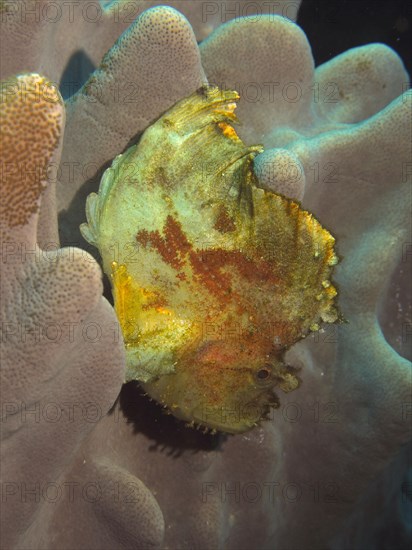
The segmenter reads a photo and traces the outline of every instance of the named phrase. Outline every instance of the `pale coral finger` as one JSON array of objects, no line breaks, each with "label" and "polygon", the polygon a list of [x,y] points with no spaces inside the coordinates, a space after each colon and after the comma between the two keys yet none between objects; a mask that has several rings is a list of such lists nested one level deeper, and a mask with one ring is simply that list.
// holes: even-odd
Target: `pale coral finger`
[{"label": "pale coral finger", "polygon": [[[333,230],[337,235],[355,235],[369,228],[376,220],[376,214],[370,206],[381,200],[385,193],[392,192],[400,185],[406,183],[411,176],[410,171],[411,93],[409,92],[395,100],[381,112],[362,123],[348,126],[341,130],[328,133],[312,139],[303,139],[294,143],[289,149],[300,159],[305,171],[307,185],[304,205],[317,215],[321,216],[325,225]],[[404,199],[399,204],[401,212],[392,206],[386,210],[385,219],[390,220],[391,211],[395,213],[392,221],[403,226],[409,205]]]},{"label": "pale coral finger", "polygon": [[274,126],[278,127],[287,124],[289,128],[309,123],[310,117],[309,109],[312,98],[312,88],[314,73],[314,65],[307,39],[301,29],[285,18],[272,16],[263,16],[255,20],[246,18],[233,21],[221,26],[207,39],[200,46],[203,66],[210,83],[223,88],[235,89],[241,97],[237,114],[243,125],[238,132],[247,143],[258,142],[266,145],[267,136]]},{"label": "pale coral finger", "polygon": [[316,84],[314,101],[318,115],[332,121],[340,123],[354,123],[368,118],[385,107],[408,88],[409,78],[399,56],[390,48],[383,44],[370,44],[365,46],[354,48],[336,57],[330,61],[318,67],[315,72]]}]

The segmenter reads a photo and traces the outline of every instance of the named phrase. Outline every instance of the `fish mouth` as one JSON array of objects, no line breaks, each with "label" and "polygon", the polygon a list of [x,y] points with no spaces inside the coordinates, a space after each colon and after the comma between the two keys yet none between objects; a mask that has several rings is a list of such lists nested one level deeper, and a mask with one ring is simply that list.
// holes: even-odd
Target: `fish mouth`
[{"label": "fish mouth", "polygon": [[223,432],[234,434],[239,434],[250,430],[259,425],[263,421],[271,420],[273,410],[279,407],[279,399],[270,389],[253,400],[244,403],[240,402],[229,402],[226,404],[217,406],[203,405],[192,411],[192,417],[194,422],[208,428]]}]

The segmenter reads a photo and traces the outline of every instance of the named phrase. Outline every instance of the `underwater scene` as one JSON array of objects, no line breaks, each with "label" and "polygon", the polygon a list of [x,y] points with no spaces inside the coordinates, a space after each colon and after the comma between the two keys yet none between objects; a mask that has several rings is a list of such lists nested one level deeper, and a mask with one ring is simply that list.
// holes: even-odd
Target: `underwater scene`
[{"label": "underwater scene", "polygon": [[1,316],[0,333],[1,457],[1,550],[408,550],[412,545],[412,177],[411,9],[408,1],[330,0],[0,0],[1,152],[0,156]]}]

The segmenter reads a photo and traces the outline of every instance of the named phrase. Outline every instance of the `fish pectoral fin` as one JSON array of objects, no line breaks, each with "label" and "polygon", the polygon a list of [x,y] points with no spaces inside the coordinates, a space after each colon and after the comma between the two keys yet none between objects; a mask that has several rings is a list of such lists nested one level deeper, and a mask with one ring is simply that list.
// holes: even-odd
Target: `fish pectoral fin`
[{"label": "fish pectoral fin", "polygon": [[174,374],[175,368],[172,358],[172,354],[168,351],[162,352],[157,348],[152,348],[145,346],[145,348],[135,347],[126,347],[126,382],[134,380],[146,383],[150,382],[163,375],[168,374]]}]

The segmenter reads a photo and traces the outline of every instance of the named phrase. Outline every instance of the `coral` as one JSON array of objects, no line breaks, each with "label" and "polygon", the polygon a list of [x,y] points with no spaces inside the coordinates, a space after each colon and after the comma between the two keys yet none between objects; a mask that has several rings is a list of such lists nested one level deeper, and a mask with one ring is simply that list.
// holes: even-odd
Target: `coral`
[{"label": "coral", "polygon": [[35,501],[22,506],[19,491],[23,487],[35,488],[38,483],[63,481],[65,469],[76,454],[79,444],[89,433],[93,425],[75,407],[83,411],[90,405],[104,415],[113,404],[124,377],[124,353],[122,343],[113,343],[113,333],[118,327],[113,310],[103,297],[100,268],[88,254],[79,249],[43,249],[38,243],[50,245],[51,230],[57,226],[56,209],[46,212],[53,203],[53,187],[46,189],[47,168],[51,161],[58,162],[64,123],[64,109],[61,97],[45,78],[32,74],[10,79],[4,83],[1,110],[2,136],[1,159],[2,186],[1,225],[2,260],[1,265],[1,330],[2,472],[3,490],[12,497],[2,514],[2,547],[21,546],[23,532],[40,530],[47,510],[39,511]]},{"label": "coral", "polygon": [[69,91],[79,87],[79,78],[90,65],[99,66],[102,57],[113,44],[144,10],[153,6],[165,4],[176,8],[190,20],[198,41],[202,40],[221,24],[239,16],[251,16],[255,13],[281,14],[293,20],[297,16],[300,0],[278,0],[274,2],[258,0],[251,5],[247,0],[219,0],[198,5],[196,1],[174,0],[163,2],[159,0],[88,0],[86,4],[79,1],[51,0],[1,0],[0,7],[2,42],[2,64],[0,74],[1,79],[20,72],[31,71],[43,72],[52,82],[59,84],[68,65],[72,63],[79,71],[74,82],[68,83]]},{"label": "coral", "polygon": [[[214,84],[243,85],[244,99],[239,108],[245,143],[264,142],[268,157],[256,164],[264,185],[302,199],[302,205],[314,213],[336,237],[342,260],[336,270],[341,308],[347,323],[296,344],[286,356],[290,365],[302,368],[302,386],[283,400],[270,421],[246,434],[228,437],[203,435],[166,416],[130,383],[123,387],[117,404],[106,414],[120,388],[125,363],[120,342],[114,337],[115,315],[101,295],[100,269],[81,248],[41,253],[56,233],[53,186],[32,174],[25,180],[3,174],[10,205],[2,210],[2,399],[4,404],[1,443],[3,493],[2,546],[9,548],[262,548],[365,547],[365,528],[359,521],[375,509],[368,500],[388,485],[385,473],[391,462],[404,465],[398,455],[410,438],[410,369],[408,341],[396,339],[407,320],[406,286],[400,286],[400,272],[406,271],[410,238],[410,179],[411,91],[401,94],[409,78],[393,50],[378,44],[354,49],[315,69],[304,34],[290,22],[269,16],[224,23],[198,48],[188,21],[170,7],[148,10],[126,31],[82,89],[67,104],[67,119],[62,158],[76,166],[75,178],[63,175],[57,189],[63,242],[82,242],[74,229],[84,218],[84,200],[112,158],[138,139],[140,132],[174,103],[192,92],[207,79]],[[9,131],[6,162],[14,162],[13,152],[29,151],[42,167],[59,155],[58,132],[63,122],[60,103],[25,105],[16,95],[1,110],[9,128],[26,127],[29,134]],[[114,78],[136,83],[150,67],[157,67],[147,88],[138,87],[134,102],[108,100]],[[40,52],[30,41],[17,47],[14,70],[42,70]],[[36,342],[35,326],[55,328],[66,323],[76,327],[72,337]],[[94,342],[81,336],[80,323],[98,325],[107,337]],[[245,86],[252,81],[268,94],[260,102],[248,101]],[[277,166],[279,158],[291,161],[293,178]],[[31,127],[22,113],[29,108],[40,123]],[[99,412],[95,423],[83,413],[90,404]],[[37,251],[22,263],[18,246]],[[21,66],[27,54],[28,63],[36,57],[39,67]],[[296,96],[281,93],[293,81]],[[28,327],[27,339],[20,336],[16,327]],[[89,171],[77,170],[86,161],[93,164]],[[58,78],[64,63],[48,77]],[[35,247],[37,226],[42,247]],[[282,86],[265,87],[264,83],[283,82]],[[9,52],[17,41],[8,36]],[[392,314],[395,301],[403,311]],[[29,406],[40,412],[29,416]],[[39,33],[39,44],[48,35]],[[35,492],[23,498],[27,488]]]}]

